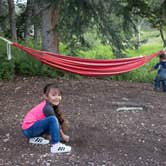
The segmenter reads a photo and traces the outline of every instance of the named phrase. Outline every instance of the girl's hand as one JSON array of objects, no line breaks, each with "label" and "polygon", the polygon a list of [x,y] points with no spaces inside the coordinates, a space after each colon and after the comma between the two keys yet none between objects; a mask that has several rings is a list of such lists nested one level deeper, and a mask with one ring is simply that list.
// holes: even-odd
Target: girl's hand
[{"label": "girl's hand", "polygon": [[63,134],[62,137],[65,142],[69,142],[70,138],[68,135]]}]

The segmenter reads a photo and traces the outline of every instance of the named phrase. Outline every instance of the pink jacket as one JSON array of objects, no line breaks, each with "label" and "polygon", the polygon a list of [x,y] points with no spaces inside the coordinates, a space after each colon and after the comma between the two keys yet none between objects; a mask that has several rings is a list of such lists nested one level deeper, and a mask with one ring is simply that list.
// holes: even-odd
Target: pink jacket
[{"label": "pink jacket", "polygon": [[45,116],[43,112],[43,109],[46,103],[46,100],[43,100],[43,101],[30,110],[26,115],[24,119],[22,124],[22,128],[23,130],[27,129],[33,125],[36,121],[41,120],[45,118]]}]

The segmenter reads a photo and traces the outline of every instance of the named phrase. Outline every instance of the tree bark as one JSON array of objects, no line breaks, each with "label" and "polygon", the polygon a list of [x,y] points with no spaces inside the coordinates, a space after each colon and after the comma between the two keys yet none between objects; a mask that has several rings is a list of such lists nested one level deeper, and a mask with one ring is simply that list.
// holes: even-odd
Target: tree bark
[{"label": "tree bark", "polygon": [[[57,30],[58,18],[58,10],[53,7],[52,5],[48,5],[48,7],[43,10],[42,13],[42,46],[43,50],[54,52],[58,52],[58,34]],[[43,7],[44,9],[44,6]]]},{"label": "tree bark", "polygon": [[33,0],[27,0],[26,15],[25,25],[24,32],[24,37],[26,40],[29,36],[29,31],[31,23],[32,14],[33,8]]},{"label": "tree bark", "polygon": [[6,9],[4,7],[4,2],[1,0],[0,1],[0,23],[1,21],[0,26],[0,31],[5,31],[3,30],[7,29],[5,25],[5,22],[6,18],[5,20],[6,11],[5,13]]},{"label": "tree bark", "polygon": [[161,38],[163,42],[163,46],[166,47],[166,40],[164,36],[163,28],[161,22],[160,25],[159,29]]},{"label": "tree bark", "polygon": [[163,42],[163,46],[166,47],[166,39],[164,35],[164,30],[163,26],[165,25],[166,21],[166,11],[165,7],[166,3],[166,0],[165,0],[162,5],[162,14],[160,24],[160,32],[161,38]]},{"label": "tree bark", "polygon": [[38,40],[38,36],[39,26],[37,22],[38,18],[38,12],[39,8],[37,2],[34,0],[34,6],[33,10],[34,22],[33,20],[34,24],[34,40],[37,41]]},{"label": "tree bark", "polygon": [[15,10],[14,0],[8,0],[9,12],[9,22],[10,26],[11,36],[13,41],[17,41],[16,25],[16,21]]},{"label": "tree bark", "polygon": [[136,27],[137,31],[136,32],[136,36],[135,49],[138,49],[141,45],[141,29],[144,19],[143,18],[139,18],[138,16],[136,23]]}]

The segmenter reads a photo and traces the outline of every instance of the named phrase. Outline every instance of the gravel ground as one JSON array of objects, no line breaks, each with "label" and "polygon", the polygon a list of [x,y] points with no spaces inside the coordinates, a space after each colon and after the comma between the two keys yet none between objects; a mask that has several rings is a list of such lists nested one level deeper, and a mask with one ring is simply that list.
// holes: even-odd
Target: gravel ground
[{"label": "gravel ground", "polygon": [[[0,165],[7,166],[58,166],[166,166],[166,94],[159,92],[154,92],[152,84],[121,82],[89,78],[83,78],[79,80],[54,79],[39,77],[19,77],[12,81],[8,82],[4,81],[0,81],[0,120]],[[21,133],[20,125],[24,116],[29,109],[40,102],[42,98],[42,89],[46,84],[55,81],[62,91],[63,95],[63,100],[60,106],[69,122],[67,133],[72,138],[68,144],[72,146],[72,152],[69,154],[50,154],[50,145],[30,145],[27,140]]]}]

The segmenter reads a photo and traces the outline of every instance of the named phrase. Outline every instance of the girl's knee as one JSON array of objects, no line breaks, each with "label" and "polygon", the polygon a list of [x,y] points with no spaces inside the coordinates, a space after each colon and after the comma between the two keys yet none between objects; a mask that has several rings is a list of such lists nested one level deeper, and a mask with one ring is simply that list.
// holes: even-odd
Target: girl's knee
[{"label": "girl's knee", "polygon": [[50,116],[48,117],[50,122],[51,123],[58,123],[58,119],[54,116]]}]

